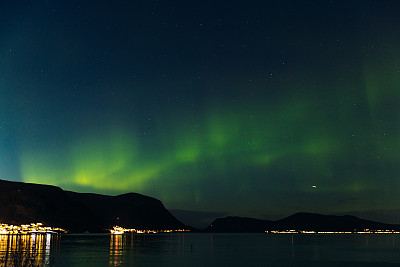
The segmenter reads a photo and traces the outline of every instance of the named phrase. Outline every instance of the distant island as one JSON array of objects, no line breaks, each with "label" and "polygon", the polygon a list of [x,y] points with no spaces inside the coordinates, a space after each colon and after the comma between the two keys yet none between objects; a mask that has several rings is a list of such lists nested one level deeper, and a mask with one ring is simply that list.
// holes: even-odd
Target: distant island
[{"label": "distant island", "polygon": [[[32,223],[42,223],[47,226],[60,227],[72,233],[95,233],[110,232],[113,228],[113,232],[133,232],[128,229],[144,230],[152,232],[189,231],[201,231],[185,224],[176,219],[164,206],[161,201],[154,198],[135,193],[130,193],[114,196],[89,193],[78,193],[64,190],[55,186],[0,180],[0,223],[14,225],[28,225]],[[340,232],[351,233],[362,232],[391,233],[400,231],[400,225],[390,224],[360,219],[351,215],[337,216],[301,212],[276,221],[256,219],[252,218],[234,217],[217,218],[201,232],[218,233],[322,233],[328,232],[333,233]]]},{"label": "distant island", "polygon": [[259,233],[263,232],[272,233],[399,233],[400,229],[400,225],[394,224],[387,224],[379,222],[361,219],[354,216],[347,215],[341,216],[316,214],[314,213],[300,212],[282,219],[274,221],[268,220],[261,220],[252,218],[234,217],[230,216],[228,217],[215,219],[204,231],[216,233],[220,232],[239,233],[249,232],[250,233]]}]

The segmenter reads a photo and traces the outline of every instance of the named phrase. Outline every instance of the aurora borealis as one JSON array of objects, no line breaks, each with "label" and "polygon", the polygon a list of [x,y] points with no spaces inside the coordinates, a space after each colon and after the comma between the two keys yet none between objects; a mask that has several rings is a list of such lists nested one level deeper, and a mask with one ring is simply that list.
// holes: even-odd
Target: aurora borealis
[{"label": "aurora borealis", "polygon": [[3,1],[0,5],[0,179],[57,185],[67,190],[111,194],[137,192],[158,198],[170,209],[276,219],[300,211],[334,214],[347,213],[400,224],[400,34],[400,4],[394,1],[164,1]]}]

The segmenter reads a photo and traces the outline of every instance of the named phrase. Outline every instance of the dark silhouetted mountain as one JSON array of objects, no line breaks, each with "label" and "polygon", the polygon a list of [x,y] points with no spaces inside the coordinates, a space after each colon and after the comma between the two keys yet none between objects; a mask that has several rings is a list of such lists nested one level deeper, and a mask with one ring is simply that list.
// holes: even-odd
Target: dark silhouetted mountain
[{"label": "dark silhouetted mountain", "polygon": [[176,219],[164,206],[161,201],[154,198],[135,193],[129,193],[116,196],[109,196],[97,194],[83,193],[67,192],[70,198],[79,203],[83,203],[93,214],[102,219],[102,223],[107,226],[118,225],[126,228],[145,229],[156,229],[160,230],[165,229],[178,229],[189,228]]},{"label": "dark silhouetted mountain", "polygon": [[254,219],[250,218],[232,217],[218,218],[203,231],[210,232],[259,232],[279,230],[293,230],[316,231],[361,231],[365,229],[380,230],[400,230],[400,225],[387,224],[373,221],[360,219],[354,216],[347,215],[341,216],[316,214],[301,212],[279,220],[274,221]]},{"label": "dark silhouetted mountain", "polygon": [[3,223],[20,225],[23,224],[41,222],[48,226],[61,227],[72,232],[103,232],[115,225],[129,228],[159,230],[164,229],[177,229],[190,228],[179,221],[167,210],[159,200],[138,194],[131,193],[115,196],[111,196],[96,194],[77,193],[63,190],[59,187],[44,185],[0,180],[0,222]]}]

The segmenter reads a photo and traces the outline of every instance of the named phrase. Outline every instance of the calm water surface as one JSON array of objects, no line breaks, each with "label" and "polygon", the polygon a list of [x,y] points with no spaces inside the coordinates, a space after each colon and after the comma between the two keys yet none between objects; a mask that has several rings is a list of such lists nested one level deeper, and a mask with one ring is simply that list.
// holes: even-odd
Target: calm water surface
[{"label": "calm water surface", "polygon": [[43,266],[245,266],[375,266],[400,266],[400,235],[359,235],[355,234],[341,235],[310,235],[238,234],[213,234],[175,233],[171,234],[121,235],[65,235],[61,236],[39,235],[16,236],[10,235],[0,236],[1,266],[17,266],[22,262],[26,264],[35,261],[36,265]]}]

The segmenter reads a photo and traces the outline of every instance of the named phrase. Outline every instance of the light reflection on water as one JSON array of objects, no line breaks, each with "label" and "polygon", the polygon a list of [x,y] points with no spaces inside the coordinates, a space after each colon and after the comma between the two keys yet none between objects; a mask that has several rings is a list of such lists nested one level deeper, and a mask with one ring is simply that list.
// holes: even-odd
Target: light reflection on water
[{"label": "light reflection on water", "polygon": [[51,253],[59,247],[59,235],[43,234],[9,234],[7,235],[0,235],[0,260],[1,266],[44,266],[51,265],[52,261]]},{"label": "light reflection on water", "polygon": [[126,242],[126,236],[122,235],[111,235],[110,242],[110,265],[115,266],[117,266],[121,264],[121,258],[124,251],[123,250],[124,246],[124,242]]},{"label": "light reflection on water", "polygon": [[109,241],[109,266],[131,265],[135,262],[142,262],[143,258],[149,255],[153,256],[150,261],[157,262],[157,260],[171,256],[181,257],[191,252],[192,248],[192,244],[185,244],[185,233],[175,233],[173,234],[135,234],[115,235],[111,235]]}]

